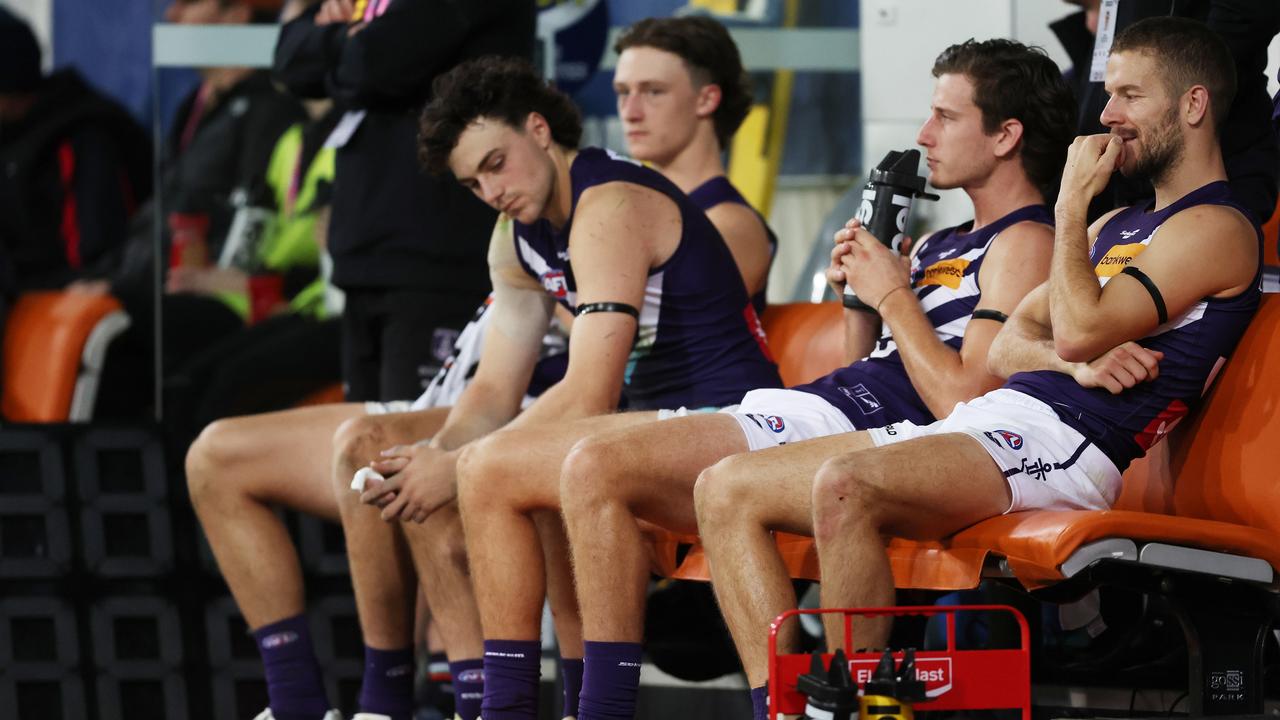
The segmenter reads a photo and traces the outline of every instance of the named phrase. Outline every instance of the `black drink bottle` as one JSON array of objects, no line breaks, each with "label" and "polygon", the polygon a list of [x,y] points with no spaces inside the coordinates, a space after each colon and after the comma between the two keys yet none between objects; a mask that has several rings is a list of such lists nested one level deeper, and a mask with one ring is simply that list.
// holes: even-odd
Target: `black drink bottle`
[{"label": "black drink bottle", "polygon": [[[895,253],[899,253],[908,223],[913,200],[918,197],[937,201],[939,196],[924,192],[926,178],[918,174],[919,150],[911,149],[904,151],[890,151],[878,165],[870,171],[869,179],[862,192],[862,200],[856,215],[866,230]],[[875,310],[859,300],[846,284],[843,301],[845,307],[872,312]]]}]

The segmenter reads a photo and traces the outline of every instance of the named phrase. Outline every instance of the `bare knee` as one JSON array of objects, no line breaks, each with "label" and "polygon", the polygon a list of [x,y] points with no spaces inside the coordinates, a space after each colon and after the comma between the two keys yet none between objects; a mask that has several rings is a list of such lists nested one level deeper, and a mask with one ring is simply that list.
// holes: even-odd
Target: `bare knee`
[{"label": "bare knee", "polygon": [[497,451],[490,435],[476,440],[463,447],[458,456],[456,467],[457,488],[459,507],[464,514],[484,506],[486,499],[492,499],[495,489],[488,486],[486,480],[494,475],[495,463],[494,456]]},{"label": "bare knee", "polygon": [[528,456],[518,443],[512,442],[512,436],[500,431],[468,443],[459,455],[456,468],[459,504],[463,514],[514,504],[514,499],[521,491],[528,469]]},{"label": "bare knee", "polygon": [[756,511],[760,501],[753,489],[753,485],[744,479],[749,476],[742,457],[734,455],[723,459],[701,472],[694,486],[694,503],[700,532],[707,533],[734,524],[758,519]]},{"label": "bare knee", "polygon": [[588,437],[577,442],[567,455],[561,469],[560,494],[563,512],[567,520],[582,512],[591,512],[610,499],[619,496],[620,476],[626,472],[620,467],[616,450],[611,443]]},{"label": "bare knee", "polygon": [[344,484],[349,481],[350,474],[377,458],[379,453],[390,446],[384,425],[377,416],[362,415],[343,421],[336,430],[333,437],[334,465],[340,471],[335,481]]},{"label": "bare knee", "polygon": [[882,503],[882,490],[870,475],[870,470],[862,466],[853,457],[839,457],[828,461],[821,466],[815,477],[813,495],[815,537],[821,542],[826,539],[847,531],[852,525],[866,523],[879,527],[878,510]]},{"label": "bare knee", "polygon": [[198,507],[209,504],[220,493],[224,493],[234,489],[234,480],[238,474],[233,466],[237,455],[237,446],[241,440],[234,419],[216,421],[205,427],[189,449],[185,459],[186,478],[192,504]]}]

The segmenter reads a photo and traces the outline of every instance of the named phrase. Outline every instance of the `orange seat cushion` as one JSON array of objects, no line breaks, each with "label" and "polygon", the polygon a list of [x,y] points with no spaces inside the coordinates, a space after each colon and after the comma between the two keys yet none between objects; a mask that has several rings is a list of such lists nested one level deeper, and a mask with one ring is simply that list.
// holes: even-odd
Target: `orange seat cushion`
[{"label": "orange seat cushion", "polygon": [[4,377],[2,410],[5,419],[15,422],[64,422],[68,419],[85,345],[92,331],[105,316],[123,309],[119,301],[110,296],[48,291],[25,293],[16,301],[6,321],[3,353]]}]

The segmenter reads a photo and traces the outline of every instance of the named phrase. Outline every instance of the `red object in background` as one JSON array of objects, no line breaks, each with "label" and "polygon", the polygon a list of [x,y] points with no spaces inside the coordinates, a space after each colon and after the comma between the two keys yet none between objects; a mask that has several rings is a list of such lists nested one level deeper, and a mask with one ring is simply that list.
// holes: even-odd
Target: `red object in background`
[{"label": "red object in background", "polygon": [[209,226],[209,217],[204,214],[173,212],[167,218],[171,234],[170,267],[204,267],[208,265],[207,237]]},{"label": "red object in background", "polygon": [[271,316],[274,312],[277,306],[284,302],[283,285],[283,277],[278,274],[267,273],[250,276],[248,282],[248,291],[250,302],[250,323],[255,324]]},{"label": "red object in background", "polygon": [[[810,671],[810,654],[777,654],[777,633],[782,623],[803,614],[844,614],[844,650],[849,659],[851,676],[859,686],[864,685],[881,658],[878,652],[852,652],[852,618],[856,616],[944,616],[946,621],[947,649],[916,652],[916,677],[925,682],[927,700],[913,705],[916,711],[1020,709],[1024,720],[1031,719],[1030,686],[1030,635],[1028,623],[1021,613],[1012,607],[1000,605],[973,605],[969,606],[930,606],[848,609],[790,610],[778,616],[770,626],[769,649],[769,718],[777,718],[779,713],[798,714],[805,712],[805,697],[796,690],[797,677]],[[1017,649],[961,650],[956,647],[956,616],[958,612],[1008,613],[1014,616],[1020,628],[1021,647]],[[901,663],[902,653],[896,652],[894,662]],[[830,654],[823,656],[824,664],[830,662]]]}]

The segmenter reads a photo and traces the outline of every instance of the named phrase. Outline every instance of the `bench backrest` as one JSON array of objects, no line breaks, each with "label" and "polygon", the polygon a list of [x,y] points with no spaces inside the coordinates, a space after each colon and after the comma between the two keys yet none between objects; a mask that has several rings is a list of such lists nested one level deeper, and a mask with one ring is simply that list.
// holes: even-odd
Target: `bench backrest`
[{"label": "bench backrest", "polygon": [[768,340],[768,344],[779,369],[784,385],[788,387],[812,381],[844,365],[844,335],[841,303],[836,302],[820,303],[791,303],[768,306],[761,318]]},{"label": "bench backrest", "polygon": [[66,422],[69,418],[85,346],[90,335],[104,317],[121,311],[121,304],[113,297],[61,292],[34,292],[20,295],[6,321],[3,352],[3,393],[2,408],[5,419],[15,422]]},{"label": "bench backrest", "polygon": [[1280,295],[1264,295],[1260,310],[1187,431],[1184,441],[1170,451],[1173,512],[1178,515],[1217,520],[1280,532]]}]

